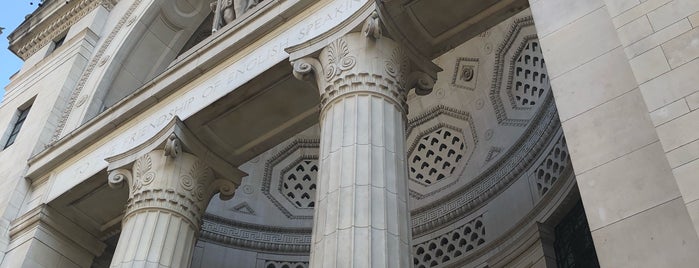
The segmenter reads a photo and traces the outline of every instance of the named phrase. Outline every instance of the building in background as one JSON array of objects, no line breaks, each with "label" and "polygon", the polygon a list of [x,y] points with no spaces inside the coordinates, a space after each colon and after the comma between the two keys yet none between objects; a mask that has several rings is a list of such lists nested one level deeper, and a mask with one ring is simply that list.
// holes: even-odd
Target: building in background
[{"label": "building in background", "polygon": [[699,260],[699,186],[696,175],[699,171],[699,1],[689,0],[440,0],[208,0],[78,0],[47,1],[10,34],[10,48],[25,64],[12,78],[0,108],[0,267],[477,267],[695,267]]}]

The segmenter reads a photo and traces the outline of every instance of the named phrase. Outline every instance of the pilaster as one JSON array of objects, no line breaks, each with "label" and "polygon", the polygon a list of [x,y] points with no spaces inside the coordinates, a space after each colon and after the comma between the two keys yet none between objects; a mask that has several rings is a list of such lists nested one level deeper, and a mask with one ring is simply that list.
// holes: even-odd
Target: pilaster
[{"label": "pilaster", "polygon": [[[620,3],[625,1],[572,1],[538,0],[530,3],[551,84],[585,211],[601,267],[695,267],[698,262],[699,241],[673,169],[663,151],[665,144],[649,112],[659,107],[650,104],[646,89],[650,72],[638,72],[641,65],[645,71],[668,65],[666,59],[659,54],[660,48],[650,50],[647,58],[640,57],[629,60],[628,55],[638,45],[643,45],[648,42],[638,40],[628,47],[630,38],[640,38],[644,36],[633,31],[634,27],[649,22],[644,10],[661,10],[670,17],[689,11],[689,6],[677,9],[683,12],[665,12],[681,6],[673,5],[681,2],[694,3],[694,1],[673,1],[659,9],[661,1],[647,1],[643,3]],[[691,81],[675,77],[668,80],[658,78],[658,92],[674,96],[673,83],[679,81]],[[671,132],[682,136],[684,132],[679,127]],[[655,36],[643,40],[656,42]],[[678,100],[685,94],[677,94]]]}]

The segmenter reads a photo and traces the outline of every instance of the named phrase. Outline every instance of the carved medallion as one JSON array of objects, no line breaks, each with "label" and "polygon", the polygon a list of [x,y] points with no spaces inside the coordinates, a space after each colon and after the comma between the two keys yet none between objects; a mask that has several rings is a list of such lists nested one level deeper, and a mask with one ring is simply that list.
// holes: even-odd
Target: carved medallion
[{"label": "carved medallion", "polygon": [[477,82],[478,58],[466,58],[462,57],[457,59],[454,69],[454,74],[452,80],[452,86],[459,88],[471,90],[475,90]]}]

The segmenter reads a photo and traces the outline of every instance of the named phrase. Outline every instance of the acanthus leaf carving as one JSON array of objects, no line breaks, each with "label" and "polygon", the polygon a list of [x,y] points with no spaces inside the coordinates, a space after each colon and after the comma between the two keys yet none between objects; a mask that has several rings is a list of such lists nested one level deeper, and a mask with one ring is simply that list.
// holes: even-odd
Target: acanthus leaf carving
[{"label": "acanthus leaf carving", "polygon": [[330,44],[326,50],[328,63],[325,69],[325,77],[326,81],[330,81],[333,78],[354,67],[356,63],[356,58],[350,54],[348,45],[346,40],[339,38]]},{"label": "acanthus leaf carving", "polygon": [[404,78],[405,74],[409,71],[410,67],[410,62],[408,58],[400,47],[396,47],[393,51],[390,59],[386,62],[385,69],[388,75],[392,77],[401,84],[405,82]]},{"label": "acanthus leaf carving", "polygon": [[134,164],[134,179],[132,185],[132,191],[136,191],[140,190],[144,186],[148,185],[155,179],[155,174],[152,170],[152,160],[149,154],[145,154],[137,159]]},{"label": "acanthus leaf carving", "polygon": [[[192,197],[197,201],[201,201],[209,198],[208,193],[208,186],[210,182],[214,179],[213,171],[202,162],[198,160],[191,166],[189,172],[183,175],[180,180],[181,185],[192,193]],[[186,181],[196,181],[196,187],[193,182],[186,185]]]}]

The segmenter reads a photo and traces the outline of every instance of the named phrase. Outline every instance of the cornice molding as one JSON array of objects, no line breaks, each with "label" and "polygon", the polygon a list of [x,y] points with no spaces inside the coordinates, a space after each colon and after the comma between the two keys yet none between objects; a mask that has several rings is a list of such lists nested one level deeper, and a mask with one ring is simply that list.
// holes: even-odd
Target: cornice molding
[{"label": "cornice molding", "polygon": [[[314,0],[287,0],[285,1],[273,1],[256,12],[260,13],[247,20],[224,27],[211,37],[176,59],[171,66],[160,75],[121,101],[74,130],[64,133],[60,125],[56,128],[60,135],[42,151],[31,157],[28,161],[30,166],[26,176],[31,179],[43,176],[62,163],[63,159],[70,157],[76,152],[86,148],[125,122],[131,119],[132,115],[146,110],[152,107],[152,103],[163,99],[178,90],[183,85],[190,82],[195,77],[201,75],[202,69],[214,66],[256,40],[256,38],[271,31],[286,20],[271,19],[271,17],[289,18],[298,14]],[[89,64],[95,66],[108,46],[104,41]],[[81,90],[76,87],[71,96],[71,102],[75,103]],[[87,79],[90,74],[89,68],[83,74],[80,79]],[[133,8],[141,0],[136,0],[129,10]],[[110,35],[115,35],[119,31],[115,29]],[[120,22],[126,23],[127,15]],[[200,66],[196,68],[187,68],[192,66]]]},{"label": "cornice molding", "polygon": [[35,25],[31,25],[31,18],[41,10],[36,11],[29,17],[14,31],[9,35],[10,43],[9,49],[19,57],[25,61],[36,52],[47,44],[51,42],[90,12],[99,6],[103,6],[109,11],[117,4],[119,0],[83,0],[67,2],[64,6],[60,7],[55,11]]},{"label": "cornice molding", "polygon": [[204,214],[200,240],[248,250],[252,249],[270,253],[297,254],[301,253],[306,254],[310,253],[311,235],[311,228],[298,228],[276,227],[259,225],[240,222],[224,218],[209,214]]},{"label": "cornice molding", "polygon": [[25,214],[12,221],[9,230],[9,236],[13,244],[20,243],[24,240],[23,236],[38,228],[45,228],[51,233],[76,244],[83,248],[87,251],[96,256],[100,256],[107,246],[96,237],[84,230],[61,214],[50,206],[45,203],[25,213]]}]

